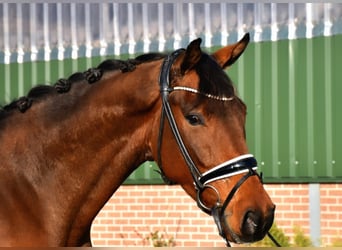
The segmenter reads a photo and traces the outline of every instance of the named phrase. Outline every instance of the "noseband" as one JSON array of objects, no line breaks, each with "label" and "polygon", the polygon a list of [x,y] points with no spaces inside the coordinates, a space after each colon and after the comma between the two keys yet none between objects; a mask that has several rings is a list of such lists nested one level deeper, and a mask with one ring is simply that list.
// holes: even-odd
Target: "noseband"
[{"label": "noseband", "polygon": [[[247,154],[239,156],[223,163],[203,173],[200,172],[194,163],[184,143],[180,134],[173,114],[169,102],[169,94],[173,91],[178,90],[182,90],[205,95],[210,98],[220,101],[224,101],[231,100],[231,98],[213,96],[188,87],[176,87],[172,88],[169,83],[170,70],[173,63],[179,54],[184,51],[184,49],[180,49],[167,56],[162,65],[159,81],[162,101],[162,109],[158,142],[158,163],[164,181],[166,178],[162,171],[161,150],[164,124],[166,116],[179,148],[184,159],[192,176],[197,194],[197,204],[200,209],[206,213],[213,216],[219,231],[219,234],[225,239],[228,246],[230,246],[228,239],[226,237],[226,233],[229,228],[224,217],[225,217],[224,211],[241,185],[250,177],[255,175],[259,176],[256,172],[257,166],[257,162],[253,155]],[[234,186],[223,203],[218,199],[214,207],[210,208],[203,203],[201,199],[201,195],[204,190],[209,188],[215,191],[219,198],[219,194],[216,188],[209,183],[243,173],[246,173]]]}]

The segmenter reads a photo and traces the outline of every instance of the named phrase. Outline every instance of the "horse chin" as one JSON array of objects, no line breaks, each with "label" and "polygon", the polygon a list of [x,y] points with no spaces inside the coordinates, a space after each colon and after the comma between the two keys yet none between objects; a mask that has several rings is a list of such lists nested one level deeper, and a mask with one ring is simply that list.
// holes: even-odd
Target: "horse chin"
[{"label": "horse chin", "polygon": [[226,239],[231,242],[238,244],[242,244],[253,243],[253,242],[261,240],[263,237],[259,239],[260,238],[249,237],[243,236],[239,234],[234,232],[231,228],[228,228],[226,236]]},{"label": "horse chin", "polygon": [[265,236],[264,234],[262,237],[248,237],[240,236],[237,234],[233,232],[229,232],[229,236],[227,236],[227,239],[231,242],[238,244],[244,244],[251,243],[262,240]]},{"label": "horse chin", "polygon": [[[270,228],[273,222],[273,219],[264,224],[264,226],[259,228],[255,225],[256,227],[252,229],[246,229],[244,225],[246,223],[243,223],[239,229],[238,231],[234,230],[230,225],[229,220],[230,219],[226,218],[228,220],[222,223],[225,223],[225,236],[228,241],[239,244],[250,243],[251,243],[262,240],[265,236]],[[249,232],[251,233],[246,233]]]},{"label": "horse chin", "polygon": [[243,241],[240,236],[236,233],[234,231],[229,225],[229,223],[227,223],[226,226],[226,240],[227,240],[234,243],[241,244],[246,243],[248,242]]}]

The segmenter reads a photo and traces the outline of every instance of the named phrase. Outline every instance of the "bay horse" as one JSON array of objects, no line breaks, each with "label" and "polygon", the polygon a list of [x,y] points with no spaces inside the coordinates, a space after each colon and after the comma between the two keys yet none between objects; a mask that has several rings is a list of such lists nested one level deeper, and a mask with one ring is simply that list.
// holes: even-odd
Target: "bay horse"
[{"label": "bay horse", "polygon": [[260,176],[256,173],[257,161],[248,151],[245,133],[246,105],[237,95],[232,82],[224,70],[235,62],[244,51],[249,41],[248,33],[237,43],[222,48],[211,54],[204,53],[200,48],[201,38],[194,40],[184,49],[180,49],[170,54],[149,53],[126,61],[116,60],[106,60],[96,67],[57,81],[55,85],[33,87],[28,94],[2,107],[0,113],[0,246],[91,246],[90,231],[92,221],[104,205],[129,175],[143,162],[155,160],[159,165],[162,176],[171,182],[179,184],[197,203],[200,209],[214,218],[219,233],[226,241],[239,243],[256,241],[263,238],[273,223],[275,206],[264,189]]}]

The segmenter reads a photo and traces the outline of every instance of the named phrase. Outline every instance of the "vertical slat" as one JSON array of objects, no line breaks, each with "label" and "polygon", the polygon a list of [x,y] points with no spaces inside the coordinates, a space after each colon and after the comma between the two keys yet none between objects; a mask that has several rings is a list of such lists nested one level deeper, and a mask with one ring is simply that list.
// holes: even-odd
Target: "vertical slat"
[{"label": "vertical slat", "polygon": [[44,81],[42,82],[49,82],[51,73],[50,67],[51,51],[49,35],[49,3],[43,3],[43,41],[44,47],[43,51],[44,55],[44,59],[45,63],[43,69],[44,67]]},{"label": "vertical slat", "polygon": [[[254,84],[254,108],[255,106],[254,113],[254,127],[255,145],[254,147],[255,151],[255,155],[261,159],[262,159],[262,146],[261,148],[262,142],[262,109],[263,105],[262,94],[263,89],[261,72],[262,72],[261,66],[262,64],[261,47],[261,43],[254,43],[254,70],[255,74],[254,81],[253,86]],[[255,2],[254,6],[254,26],[257,27],[260,25],[260,21],[259,17],[260,13],[258,8],[259,4]],[[259,40],[259,34],[256,32],[254,32],[254,40]]]},{"label": "vertical slat", "polygon": [[193,3],[189,3],[188,6],[188,17],[189,35],[189,40],[191,41],[196,38],[195,18],[194,9],[194,5]]},{"label": "vertical slat", "polygon": [[331,16],[330,17],[331,4],[329,3],[325,3],[324,6],[324,36],[331,36],[332,32],[331,31],[332,27]]},{"label": "vertical slat", "polygon": [[[278,109],[279,111],[278,99],[279,91],[277,81],[278,83],[278,45],[276,42],[272,42],[271,45],[271,90],[272,94],[271,97],[271,101],[272,109],[271,107],[272,121],[271,125],[272,145],[272,150],[271,148],[272,156],[272,162],[271,160],[272,168],[272,177],[276,177],[279,176],[279,167],[281,163],[279,157],[279,122],[278,124],[279,119],[279,115]],[[276,41],[278,38],[278,32],[279,30],[277,24],[277,4],[272,2],[271,7],[271,41]]]},{"label": "vertical slat", "polygon": [[31,54],[31,58],[30,56],[31,61],[36,61],[37,59],[38,50],[36,34],[37,27],[36,22],[36,15],[37,17],[36,10],[36,4],[34,3],[30,3],[30,36]]},{"label": "vertical slat", "polygon": [[[333,49],[332,37],[326,37],[324,41],[324,69],[325,77],[324,75],[325,89],[325,110],[326,132],[326,142],[325,140],[326,148],[326,159],[325,163],[327,166],[327,172],[328,176],[341,176],[336,169],[338,165],[336,165],[336,161],[337,157],[334,150],[334,137],[337,137],[334,127],[337,125],[336,118],[338,115],[334,112],[334,108],[335,100],[333,92],[334,92],[334,87],[333,70],[334,68],[333,53],[339,57],[339,52]],[[326,4],[324,12],[324,35],[329,36],[331,33],[331,26],[332,28],[330,12],[331,4]]]},{"label": "vertical slat", "polygon": [[108,46],[106,34],[109,32],[108,27],[109,20],[108,13],[107,3],[98,3],[99,5],[99,15],[100,19],[99,24],[99,33],[100,51],[99,53],[103,58],[106,54],[106,50]]},{"label": "vertical slat", "polygon": [[134,36],[134,29],[135,31],[134,25],[135,27],[134,22],[133,5],[133,3],[128,3],[128,39],[128,47],[129,45],[128,52],[130,54],[134,54],[135,50],[135,44],[136,44]]},{"label": "vertical slat", "polygon": [[[317,63],[313,63],[312,77],[314,86],[313,87],[314,130],[314,151],[315,161],[317,161],[315,171],[315,176],[324,176],[328,174],[331,170],[329,170],[329,165],[326,165],[327,158],[326,149],[324,148],[329,145],[325,145],[327,138],[326,130],[328,125],[325,119],[327,114],[325,112],[327,111],[325,106],[329,100],[324,100],[327,95],[327,88],[329,83],[325,82],[326,73],[323,72],[325,61],[326,56],[324,55],[325,41],[322,39],[318,39],[313,45],[313,61],[319,61],[323,64]],[[324,147],[320,144],[323,143]]]},{"label": "vertical slat", "polygon": [[262,13],[261,11],[263,3],[255,3],[254,6],[254,42],[260,42],[261,40],[262,27],[261,26],[261,19]]},{"label": "vertical slat", "polygon": [[294,86],[295,96],[293,97],[295,100],[295,130],[295,137],[294,142],[296,147],[294,163],[295,172],[296,176],[302,176],[308,177],[308,172],[306,167],[307,161],[307,143],[303,135],[307,133],[306,129],[307,125],[307,121],[306,116],[302,115],[307,113],[307,102],[306,98],[307,94],[307,90],[305,82],[307,81],[306,77],[307,73],[306,62],[306,44],[304,39],[299,42],[299,40],[294,39],[290,40],[294,46],[294,58],[292,62],[296,71],[294,77],[295,77],[294,82],[295,80]]},{"label": "vertical slat", "polygon": [[36,10],[36,4],[34,3],[30,3],[30,20],[29,18],[30,26],[30,40],[31,54],[30,59],[32,63],[31,74],[30,72],[31,77],[31,81],[28,86],[33,86],[37,81],[38,77],[37,74],[37,64],[35,63],[38,57],[38,49],[36,33],[37,28],[36,21],[36,15],[37,17]]},{"label": "vertical slat", "polygon": [[237,6],[237,29],[238,37],[242,37],[243,36],[245,32],[244,29],[244,23],[243,16],[244,18],[243,11],[243,5],[242,3],[238,3]]},{"label": "vertical slat", "polygon": [[145,53],[149,52],[150,43],[151,43],[149,36],[149,21],[148,17],[149,17],[148,7],[148,3],[142,3],[142,14],[143,38],[143,52]]},{"label": "vertical slat", "polygon": [[220,3],[221,17],[221,41],[219,45],[224,46],[226,45],[228,38],[229,34],[228,33],[227,21],[228,23],[227,16],[227,3],[222,2]]},{"label": "vertical slat", "polygon": [[[238,69],[238,89],[240,96],[244,99],[246,99],[245,86],[245,69],[244,64],[245,66],[245,60],[243,56],[240,58],[239,58],[237,67]],[[243,16],[242,8],[242,4],[238,2],[237,7],[236,15],[237,29],[240,30],[242,23],[242,14]],[[239,31],[238,33],[238,38],[242,37],[240,35],[244,32]]]},{"label": "vertical slat", "polygon": [[70,10],[70,35],[69,33],[71,44],[71,60],[72,58],[71,68],[69,72],[66,73],[68,74],[77,71],[78,67],[78,64],[76,59],[78,58],[78,54],[79,50],[77,42],[77,38],[76,15],[76,3],[72,2],[70,3],[68,3],[68,7]]},{"label": "vertical slat", "polygon": [[[90,58],[92,56],[92,52],[93,48],[92,43],[90,24],[91,17],[90,12],[90,3],[85,3],[85,41],[86,51],[85,56],[86,54],[86,58]],[[88,65],[89,67],[91,66],[89,65]]]},{"label": "vertical slat", "polygon": [[[50,51],[51,53],[49,34],[49,20],[48,3],[43,3],[43,33],[44,51],[44,61],[50,61]],[[49,70],[47,69],[46,69],[48,74]]]},{"label": "vertical slat", "polygon": [[[57,9],[57,41],[58,55],[57,59],[61,61],[62,60],[64,59],[64,50],[65,52],[63,41],[63,26],[62,17],[63,19],[62,12],[62,4],[58,2],[56,7]],[[63,72],[62,70],[61,74]]]},{"label": "vertical slat", "polygon": [[312,14],[313,15],[312,3],[306,3],[306,38],[311,39],[313,35],[313,18]]},{"label": "vertical slat", "polygon": [[165,50],[165,45],[166,41],[165,36],[165,32],[164,25],[165,27],[164,16],[164,4],[162,3],[158,3],[158,38],[159,42],[158,47],[158,51],[160,52]]},{"label": "vertical slat", "polygon": [[3,3],[3,17],[4,43],[4,59],[5,69],[4,86],[5,84],[4,93],[4,98],[5,102],[9,102],[11,98],[11,80],[10,75],[11,77],[10,62],[11,53],[9,41],[10,37],[9,26],[9,3]]},{"label": "vertical slat", "polygon": [[295,175],[298,162],[296,151],[296,119],[295,115],[296,109],[296,101],[295,97],[296,91],[296,83],[294,62],[296,57],[295,52],[296,52],[295,43],[291,40],[295,38],[294,36],[295,30],[292,31],[294,23],[294,6],[292,2],[289,5],[289,44],[288,51],[289,61],[288,59],[289,65],[289,72],[288,70],[289,78],[288,88],[289,94],[288,105],[289,105],[288,109],[289,115],[289,155],[289,160],[290,176],[294,177]]},{"label": "vertical slat", "polygon": [[17,20],[16,24],[17,36],[17,53],[18,73],[17,71],[18,77],[18,91],[17,95],[20,96],[24,95],[24,76],[23,61],[24,57],[23,38],[23,32],[22,25],[23,27],[22,3],[16,3],[16,10],[17,14],[16,15]]},{"label": "vertical slat", "polygon": [[332,134],[333,128],[332,123],[333,119],[332,110],[332,76],[331,78],[333,68],[331,62],[331,58],[332,52],[331,48],[332,46],[330,37],[327,37],[324,41],[324,78],[325,94],[324,99],[325,109],[324,114],[325,112],[325,146],[325,150],[326,158],[324,163],[326,166],[326,172],[327,176],[332,177],[333,175],[332,163],[333,159],[333,153],[332,142],[333,132]]},{"label": "vertical slat", "polygon": [[9,3],[3,3],[3,31],[4,35],[3,39],[4,47],[4,62],[5,64],[9,64],[10,62],[11,51],[10,44],[10,39],[9,24],[10,20],[9,19]]},{"label": "vertical slat", "polygon": [[289,19],[288,22],[288,39],[291,40],[296,38],[296,34],[295,13],[295,7],[294,3],[289,3],[288,6]]},{"label": "vertical slat", "polygon": [[315,168],[317,164],[317,160],[314,157],[314,145],[315,141],[314,140],[315,136],[314,131],[314,102],[313,95],[314,97],[313,75],[312,76],[313,68],[313,49],[312,40],[306,40],[306,75],[307,95],[306,97],[307,101],[306,106],[307,104],[307,132],[306,136],[307,140],[308,164],[308,171],[311,176],[315,174]]},{"label": "vertical slat", "polygon": [[119,4],[117,3],[113,3],[113,24],[114,46],[114,55],[118,56],[119,54],[120,56],[121,43],[120,39],[119,24]]},{"label": "vertical slat", "polygon": [[[70,3],[70,19],[71,23],[70,28],[71,46],[72,51],[71,52],[71,59],[74,59],[75,62],[78,57],[78,52],[77,35],[76,18],[77,18],[76,13],[76,3]],[[76,65],[73,64],[73,70],[76,70]]]},{"label": "vertical slat", "polygon": [[62,9],[62,5],[61,3],[57,3],[56,9],[57,13],[57,45],[58,53],[57,57],[58,61],[58,72],[59,78],[65,77],[64,76],[64,72],[63,61],[65,56],[65,52],[63,34],[63,22]]},{"label": "vertical slat", "polygon": [[17,61],[19,64],[23,63],[24,52],[23,37],[23,22],[22,3],[16,3],[16,13],[17,11],[16,18],[16,23],[17,29],[16,27],[17,35],[16,33],[17,41]]},{"label": "vertical slat", "polygon": [[277,41],[278,39],[278,33],[279,29],[277,23],[277,4],[275,3],[271,3],[271,41]]},{"label": "vertical slat", "polygon": [[174,31],[174,38],[173,49],[177,49],[180,48],[181,44],[181,27],[183,19],[182,16],[182,3],[180,2],[176,2],[173,7],[174,11],[173,10],[174,15],[173,19]]},{"label": "vertical slat", "polygon": [[289,46],[288,42],[283,41],[277,43],[277,48],[278,56],[276,65],[278,68],[278,78],[277,76],[278,92],[277,96],[278,102],[278,108],[279,118],[278,122],[279,126],[278,130],[279,132],[278,136],[279,142],[278,146],[279,148],[279,176],[285,177],[289,177],[290,160],[289,159],[289,116],[288,111],[289,91],[289,50]]},{"label": "vertical slat", "polygon": [[212,45],[212,35],[211,24],[210,7],[210,3],[204,3],[204,9],[205,27],[205,41],[204,46],[210,48]]}]

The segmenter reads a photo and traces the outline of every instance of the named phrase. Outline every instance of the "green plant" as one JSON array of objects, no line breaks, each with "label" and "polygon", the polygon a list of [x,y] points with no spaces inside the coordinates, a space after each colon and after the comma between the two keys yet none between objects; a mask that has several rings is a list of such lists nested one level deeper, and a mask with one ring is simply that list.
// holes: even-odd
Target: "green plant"
[{"label": "green plant", "polygon": [[[279,244],[283,247],[312,247],[313,243],[310,237],[306,236],[303,231],[299,226],[295,226],[293,229],[294,235],[293,239],[293,243],[290,242],[290,237],[286,236],[282,229],[278,228],[276,224],[274,223],[271,228],[269,232]],[[264,239],[258,242],[252,244],[252,246],[261,247],[272,247],[276,246],[268,236],[267,235]],[[338,246],[342,245],[342,240],[338,241],[335,242],[334,247],[336,243],[337,247]]]},{"label": "green plant", "polygon": [[294,229],[294,235],[295,233],[294,240],[294,246],[297,247],[312,247],[313,245],[312,241],[307,235],[306,237],[303,231],[299,226],[295,226]]},{"label": "green plant", "polygon": [[172,247],[176,246],[176,243],[173,237],[168,237],[168,236],[161,233],[157,230],[158,231],[151,232],[150,235],[147,236],[143,239],[151,243],[148,245],[150,245],[154,247]]},{"label": "green plant", "polygon": [[333,241],[331,246],[334,247],[342,247],[342,239],[340,238],[338,238]]},{"label": "green plant", "polygon": [[[152,231],[146,236],[145,236],[136,230],[134,230],[134,231],[141,241],[137,242],[137,241],[133,244],[137,246],[141,245],[145,247],[172,247],[176,246],[176,242],[174,237],[172,236],[168,236],[166,232],[162,233],[160,231],[156,230],[157,231]],[[126,242],[126,238],[124,234],[120,234],[121,238]]]},{"label": "green plant", "polygon": [[[289,237],[285,235],[285,234],[282,229],[278,228],[276,224],[274,223],[271,228],[269,232],[279,244],[283,247],[287,247],[291,246]],[[267,236],[262,240],[253,244],[252,245],[252,246],[263,247],[274,247],[276,246],[271,239]]]}]

